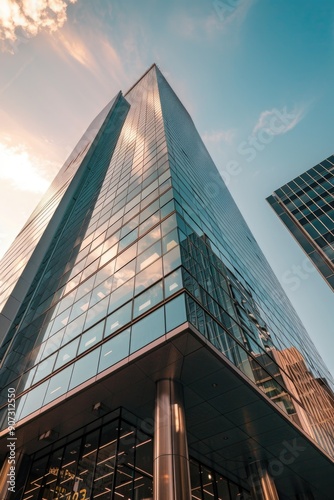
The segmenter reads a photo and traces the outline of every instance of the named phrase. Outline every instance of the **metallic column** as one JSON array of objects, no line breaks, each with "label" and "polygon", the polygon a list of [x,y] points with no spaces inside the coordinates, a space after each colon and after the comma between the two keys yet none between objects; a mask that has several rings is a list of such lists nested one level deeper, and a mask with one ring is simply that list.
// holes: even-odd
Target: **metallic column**
[{"label": "metallic column", "polygon": [[252,500],[279,500],[279,498],[273,478],[270,476],[268,471],[265,465],[259,461],[250,464],[250,475],[248,481],[250,485],[251,491],[251,496]]},{"label": "metallic column", "polygon": [[[9,460],[9,456],[7,455],[2,465],[0,472],[0,496],[1,500],[7,500],[12,499],[19,498],[20,492],[22,495],[22,479],[25,478],[25,474],[26,472],[22,466],[25,457],[22,452],[17,451],[15,455],[15,463],[13,466],[13,462]],[[12,468],[15,467],[15,470]]]},{"label": "metallic column", "polygon": [[157,382],[156,389],[155,414],[154,451],[154,500],[191,500],[191,493],[189,463],[187,440],[186,436],[185,417],[182,385],[176,381],[164,379]]}]

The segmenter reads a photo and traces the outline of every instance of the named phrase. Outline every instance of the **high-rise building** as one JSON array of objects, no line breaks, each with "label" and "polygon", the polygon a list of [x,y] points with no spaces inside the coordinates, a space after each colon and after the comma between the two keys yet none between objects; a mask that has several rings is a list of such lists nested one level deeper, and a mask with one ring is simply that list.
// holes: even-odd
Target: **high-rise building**
[{"label": "high-rise building", "polygon": [[0,450],[3,461],[0,479],[0,499],[31,500],[109,500],[266,499],[331,499],[333,490],[334,427],[333,416],[333,381],[247,226],[210,157],[190,117],[157,67],[153,65],[126,94],[119,93],[94,121],[23,228],[2,261],[1,352]]},{"label": "high-rise building", "polygon": [[275,191],[267,200],[282,221],[286,226],[331,288],[334,291],[334,156],[331,156],[286,184]]}]

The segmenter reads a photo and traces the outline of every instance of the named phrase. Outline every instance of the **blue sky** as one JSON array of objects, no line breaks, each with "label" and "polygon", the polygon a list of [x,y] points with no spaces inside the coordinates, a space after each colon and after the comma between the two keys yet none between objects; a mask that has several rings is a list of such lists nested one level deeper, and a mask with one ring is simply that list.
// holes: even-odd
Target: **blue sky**
[{"label": "blue sky", "polygon": [[255,236],[330,369],[334,374],[334,341],[332,316],[333,298],[329,288],[317,272],[311,268],[302,252],[264,199],[277,188],[333,153],[332,115],[334,107],[333,79],[334,70],[334,3],[329,0],[282,0],[278,2],[259,0],[172,1],[150,0],[135,1],[81,0],[0,0],[0,253],[4,252],[22,225],[92,119],[120,89],[126,91],[153,62],[157,63],[190,113],[211,154]]}]

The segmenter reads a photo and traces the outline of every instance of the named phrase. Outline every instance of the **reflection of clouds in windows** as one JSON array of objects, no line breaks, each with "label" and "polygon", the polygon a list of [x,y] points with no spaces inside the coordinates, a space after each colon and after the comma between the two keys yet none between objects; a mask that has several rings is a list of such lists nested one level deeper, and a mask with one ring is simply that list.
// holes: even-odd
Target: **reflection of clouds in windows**
[{"label": "reflection of clouds in windows", "polygon": [[134,302],[134,318],[138,316],[163,300],[163,294],[162,281],[161,281],[137,297]]},{"label": "reflection of clouds in windows", "polygon": [[136,279],[135,294],[139,293],[148,287],[156,281],[162,278],[162,259],[160,259],[136,275]]}]

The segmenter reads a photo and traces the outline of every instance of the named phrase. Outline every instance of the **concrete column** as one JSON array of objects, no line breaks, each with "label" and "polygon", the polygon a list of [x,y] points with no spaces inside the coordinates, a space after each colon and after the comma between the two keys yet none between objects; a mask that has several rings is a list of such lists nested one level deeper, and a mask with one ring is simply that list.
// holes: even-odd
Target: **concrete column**
[{"label": "concrete column", "polygon": [[250,464],[250,475],[248,481],[250,485],[251,489],[251,496],[252,500],[279,500],[279,498],[275,484],[273,478],[269,474],[267,469],[264,464],[259,461]]},{"label": "concrete column", "polygon": [[156,387],[155,414],[154,451],[154,500],[191,500],[191,493],[188,449],[185,422],[185,416],[183,398],[183,392],[181,384],[172,380],[164,379],[157,382]]}]

